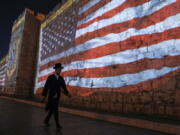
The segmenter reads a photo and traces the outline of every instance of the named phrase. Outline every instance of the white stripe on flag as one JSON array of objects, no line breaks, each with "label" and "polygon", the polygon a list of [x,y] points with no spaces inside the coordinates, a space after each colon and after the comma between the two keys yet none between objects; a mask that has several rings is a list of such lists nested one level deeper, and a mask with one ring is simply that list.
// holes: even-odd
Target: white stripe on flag
[{"label": "white stripe on flag", "polygon": [[124,22],[130,20],[134,18],[138,18],[146,16],[151,14],[172,3],[176,2],[176,0],[172,0],[162,1],[161,2],[157,0],[153,0],[151,1],[146,3],[138,6],[137,7],[129,8],[119,13],[111,18],[107,19],[101,20],[90,25],[88,27],[77,30],[76,35],[77,38],[84,34],[88,32],[92,32],[93,31],[104,27],[109,25]]}]

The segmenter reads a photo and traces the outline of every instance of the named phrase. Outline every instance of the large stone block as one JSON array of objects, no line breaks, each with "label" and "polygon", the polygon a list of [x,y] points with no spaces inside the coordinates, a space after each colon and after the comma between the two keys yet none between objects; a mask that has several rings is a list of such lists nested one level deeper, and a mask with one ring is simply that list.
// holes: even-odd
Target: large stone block
[{"label": "large stone block", "polygon": [[175,105],[179,105],[180,107],[180,89],[177,89],[175,93]]}]

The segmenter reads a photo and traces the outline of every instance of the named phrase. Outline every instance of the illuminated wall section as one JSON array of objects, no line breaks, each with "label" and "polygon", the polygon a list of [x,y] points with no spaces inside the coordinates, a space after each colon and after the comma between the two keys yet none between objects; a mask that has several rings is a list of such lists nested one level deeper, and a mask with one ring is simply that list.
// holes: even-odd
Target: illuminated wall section
[{"label": "illuminated wall section", "polygon": [[69,63],[70,59],[65,59],[67,60],[63,61],[58,58],[62,57],[62,54],[67,55],[68,55],[68,53],[64,54],[64,52],[65,52],[71,48],[75,48],[75,36],[77,21],[77,16],[78,12],[77,3],[73,0],[68,0],[67,2],[62,5],[61,4],[57,5],[53,11],[49,14],[46,20],[42,23],[41,28],[40,40],[39,61],[38,73],[36,81],[36,88],[34,92],[34,93],[39,94],[42,92],[42,88],[44,84],[44,82],[48,75],[52,74],[54,70],[53,68],[54,64],[58,62],[62,62],[64,64]]},{"label": "illuminated wall section", "polygon": [[[150,0],[140,0],[136,1],[122,0],[108,0],[104,1],[98,0],[93,0],[83,4],[79,11],[79,17],[76,35],[76,46],[75,51],[68,53],[71,58],[71,62],[65,68],[65,75],[67,76],[67,80],[71,86],[76,86],[83,91],[89,89],[94,92],[100,89],[117,91],[122,92],[128,92],[140,90],[137,86],[136,89],[127,88],[133,86],[147,84],[156,79],[161,77],[162,78],[180,70],[180,52],[179,47],[180,43],[179,36],[180,30],[179,28],[180,24],[179,1],[173,0],[164,1]],[[76,69],[79,75],[76,79],[76,81],[70,81],[75,72],[72,71]]]},{"label": "illuminated wall section", "polygon": [[6,75],[7,65],[7,56],[3,57],[0,61],[0,92],[4,90],[5,82]]},{"label": "illuminated wall section", "polygon": [[[58,53],[40,60],[40,68],[36,88],[40,90],[43,86],[48,75],[52,73],[54,63],[61,62],[65,65],[62,74],[70,91],[74,94],[78,95],[80,97],[75,102],[63,101],[66,103],[71,105],[110,111],[127,112],[166,115],[175,115],[180,116],[178,110],[180,106],[179,97],[180,99],[180,71],[180,0],[166,0],[162,1],[156,0],[82,0],[79,4],[78,19],[75,38],[75,44],[73,47],[65,49],[60,49]],[[44,52],[41,46],[41,54],[46,54],[49,49],[52,51],[52,49],[48,47],[44,47]],[[58,46],[52,42],[56,42],[56,37],[52,35],[51,31],[52,44],[52,48]],[[53,24],[49,31],[53,29],[57,29],[60,25],[53,27]],[[41,37],[47,35],[43,31]],[[63,26],[63,28],[67,28],[70,26]],[[42,38],[42,41],[49,42]],[[60,33],[64,35],[62,31]]]},{"label": "illuminated wall section", "polygon": [[12,30],[10,43],[9,47],[9,51],[7,60],[7,64],[6,81],[6,92],[9,93],[14,93],[15,91],[17,76],[17,71],[19,60],[19,55],[22,42],[23,33],[24,27],[25,15],[25,11],[14,23]]}]

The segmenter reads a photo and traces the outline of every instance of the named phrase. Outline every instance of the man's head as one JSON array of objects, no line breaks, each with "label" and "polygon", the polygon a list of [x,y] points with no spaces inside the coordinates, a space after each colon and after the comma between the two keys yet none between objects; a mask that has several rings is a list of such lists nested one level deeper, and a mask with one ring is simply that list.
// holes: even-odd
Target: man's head
[{"label": "man's head", "polygon": [[62,63],[58,63],[54,65],[56,66],[52,67],[55,69],[55,73],[59,75],[61,72],[61,71],[63,68],[61,64]]}]

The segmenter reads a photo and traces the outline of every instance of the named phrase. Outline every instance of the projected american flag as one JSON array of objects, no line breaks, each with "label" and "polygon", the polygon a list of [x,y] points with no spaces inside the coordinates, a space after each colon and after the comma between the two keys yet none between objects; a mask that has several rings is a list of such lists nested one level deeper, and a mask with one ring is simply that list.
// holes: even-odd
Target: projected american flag
[{"label": "projected american flag", "polygon": [[174,73],[179,72],[180,66],[180,0],[82,0],[79,6],[77,26],[75,32],[75,45],[73,45],[67,49],[62,49],[56,54],[52,55],[40,60],[38,77],[36,87],[36,93],[40,93],[40,92],[47,78],[53,71],[54,63],[60,62],[64,64],[64,68],[62,74],[70,91],[75,91],[82,96],[86,96],[91,94],[96,91],[115,91],[124,92],[137,91],[142,86],[148,86],[144,89],[149,90],[153,87],[149,87],[153,80],[157,82],[162,83],[166,81],[168,77],[174,75]]}]

